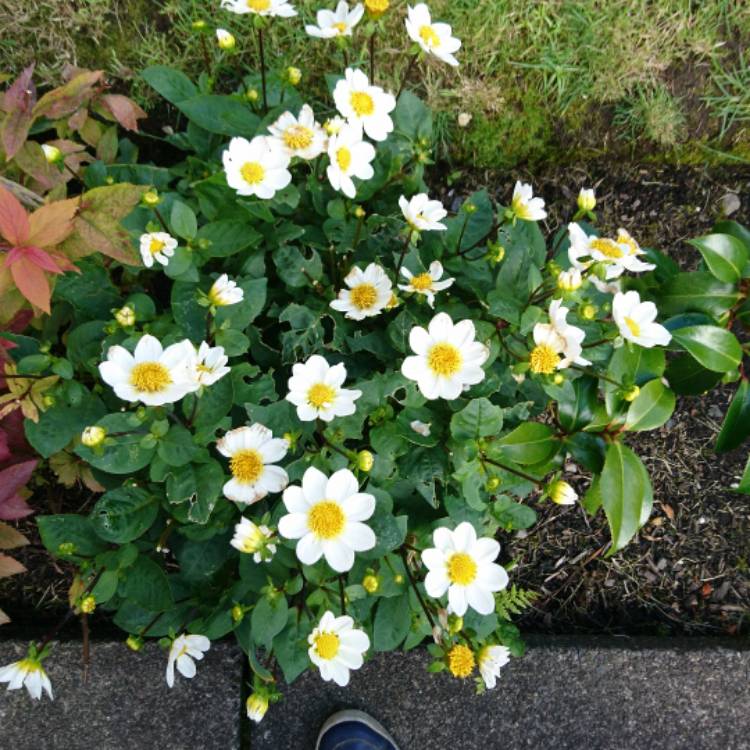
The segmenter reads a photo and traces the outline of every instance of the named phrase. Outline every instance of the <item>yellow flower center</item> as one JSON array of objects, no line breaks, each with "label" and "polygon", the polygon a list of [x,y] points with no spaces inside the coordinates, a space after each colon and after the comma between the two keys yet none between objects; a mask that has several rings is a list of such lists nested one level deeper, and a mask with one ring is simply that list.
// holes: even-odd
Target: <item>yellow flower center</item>
[{"label": "yellow flower center", "polygon": [[456,677],[463,679],[469,677],[473,671],[475,666],[475,658],[473,653],[470,648],[462,644],[456,644],[448,653],[448,664],[450,672]]},{"label": "yellow flower center", "polygon": [[131,372],[130,379],[131,385],[135,387],[138,391],[149,393],[157,393],[163,391],[172,383],[172,379],[168,369],[160,363],[156,362],[142,362],[135,365]]},{"label": "yellow flower center", "polygon": [[365,92],[352,92],[350,99],[351,105],[358,117],[373,115],[375,109],[374,101],[371,96]]},{"label": "yellow flower center", "polygon": [[513,198],[511,206],[512,211],[515,215],[517,217],[523,220],[531,220],[531,211],[528,205],[520,198]]},{"label": "yellow flower center", "polygon": [[286,129],[283,134],[283,141],[289,149],[296,150],[301,150],[309,147],[313,141],[313,131],[309,128],[300,124],[295,124]]},{"label": "yellow flower center", "polygon": [[337,22],[333,24],[333,27],[341,34],[345,33],[347,29],[347,27],[346,23],[342,22]]},{"label": "yellow flower center", "polygon": [[251,10],[256,12],[260,12],[268,10],[271,5],[271,0],[247,0],[247,7]]},{"label": "yellow flower center", "polygon": [[336,393],[334,388],[324,383],[317,383],[312,385],[308,392],[307,397],[309,404],[319,409],[328,406],[333,403]]},{"label": "yellow flower center", "polygon": [[429,351],[427,357],[427,364],[432,371],[439,376],[448,377],[455,375],[461,369],[463,360],[461,353],[454,345],[447,343],[437,343]]},{"label": "yellow flower center", "polygon": [[240,169],[240,173],[242,177],[248,184],[253,185],[261,183],[265,176],[265,170],[261,164],[257,162],[245,162]]},{"label": "yellow flower center", "polygon": [[622,250],[615,241],[607,238],[596,238],[590,242],[591,248],[596,250],[607,258],[616,259],[622,258],[624,254]]},{"label": "yellow flower center", "polygon": [[378,297],[376,288],[372,284],[363,283],[350,290],[350,299],[352,304],[359,309],[363,310],[371,308],[376,302]]},{"label": "yellow flower center", "polygon": [[440,45],[440,38],[431,25],[423,25],[419,30],[419,35],[425,44],[430,47],[436,47]]},{"label": "yellow flower center", "polygon": [[156,238],[152,238],[150,241],[149,250],[154,255],[160,252],[165,246],[165,242]]},{"label": "yellow flower center", "polygon": [[428,273],[423,273],[413,277],[410,282],[413,289],[420,291],[431,290],[433,282],[431,275]]},{"label": "yellow flower center", "polygon": [[471,584],[475,579],[477,575],[477,564],[469,554],[461,552],[457,552],[450,556],[447,565],[447,572],[450,582],[464,586]]},{"label": "yellow flower center", "polygon": [[352,158],[350,150],[346,147],[340,147],[336,153],[336,160],[339,167],[341,171],[346,173],[350,167]]},{"label": "yellow flower center", "polygon": [[530,368],[532,372],[539,374],[551,374],[556,368],[559,361],[559,355],[552,347],[547,344],[540,344],[533,349],[530,355]]},{"label": "yellow flower center", "polygon": [[18,667],[25,672],[29,673],[38,672],[43,672],[42,664],[37,661],[27,658],[25,658],[19,662]]},{"label": "yellow flower center", "polygon": [[312,506],[308,515],[308,525],[312,533],[320,539],[332,539],[338,537],[344,529],[345,523],[345,516],[339,504],[330,500],[323,500]]},{"label": "yellow flower center", "polygon": [[365,0],[365,6],[368,12],[373,18],[377,18],[387,10],[389,6],[389,0]]},{"label": "yellow flower center", "polygon": [[340,645],[340,639],[335,633],[323,632],[314,637],[314,646],[320,658],[327,660],[331,660],[335,658],[339,651]]},{"label": "yellow flower center", "polygon": [[636,321],[629,317],[625,317],[624,320],[630,332],[633,337],[639,337],[641,334],[641,327]]},{"label": "yellow flower center", "polygon": [[621,229],[618,233],[617,240],[618,244],[625,245],[629,248],[629,255],[634,255],[638,253],[639,248],[637,244],[633,238],[626,232]]},{"label": "yellow flower center", "polygon": [[262,457],[257,451],[250,449],[245,449],[237,452],[230,458],[230,470],[232,474],[239,482],[247,484],[253,484],[258,480],[263,471],[264,465]]}]

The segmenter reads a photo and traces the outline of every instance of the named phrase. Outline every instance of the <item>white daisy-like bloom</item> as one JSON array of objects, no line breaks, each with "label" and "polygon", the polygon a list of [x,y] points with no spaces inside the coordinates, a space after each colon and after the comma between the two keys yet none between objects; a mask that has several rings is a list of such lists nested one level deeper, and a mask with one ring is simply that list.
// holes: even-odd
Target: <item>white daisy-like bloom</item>
[{"label": "white daisy-like bloom", "polygon": [[207,342],[203,341],[196,351],[196,357],[194,361],[194,368],[192,373],[196,390],[201,387],[209,386],[216,382],[230,372],[231,368],[227,366],[228,358],[222,346],[211,347]]},{"label": "white daisy-like bloom", "polygon": [[363,140],[361,126],[347,124],[329,138],[327,146],[327,152],[330,162],[327,168],[327,177],[333,189],[342,192],[348,197],[353,199],[356,195],[356,187],[353,181],[353,177],[363,180],[370,180],[375,173],[371,163],[374,159],[376,154],[375,149],[371,144]]},{"label": "white daisy-like bloom", "polygon": [[142,234],[139,241],[140,251],[144,265],[149,268],[153,267],[155,261],[164,266],[168,266],[169,260],[174,254],[179,242],[167,232],[150,232]]},{"label": "white daisy-like bloom", "polygon": [[305,30],[308,35],[318,38],[328,39],[340,36],[351,36],[354,28],[364,15],[364,6],[360,3],[356,4],[351,10],[346,0],[340,0],[335,11],[324,9],[318,10],[316,15],[317,25],[305,25]]},{"label": "white daisy-like bloom", "polygon": [[581,188],[577,200],[578,208],[582,211],[593,211],[596,205],[595,189],[589,189]]},{"label": "white daisy-like bloom", "polygon": [[624,293],[618,293],[614,296],[612,306],[612,313],[614,321],[624,339],[631,341],[645,348],[668,345],[672,337],[670,332],[663,326],[655,322],[658,312],[654,303],[650,301],[641,302],[638,291],[631,291]]},{"label": "white daisy-like bloom", "polygon": [[427,193],[419,193],[408,200],[402,195],[399,199],[399,205],[408,224],[416,231],[440,231],[448,229],[440,220],[447,216],[447,212],[439,200],[430,200]]},{"label": "white daisy-like bloom", "polygon": [[234,281],[229,279],[226,273],[221,275],[216,279],[208,293],[208,298],[211,304],[217,307],[233,305],[243,301],[244,297],[244,290]]},{"label": "white daisy-like bloom", "polygon": [[262,199],[270,199],[280,190],[288,186],[291,180],[291,174],[288,169],[290,158],[274,139],[264,136],[256,136],[252,141],[239,137],[232,138],[227,149],[223,153],[222,157],[227,184],[242,196],[256,196]]},{"label": "white daisy-like bloom", "polygon": [[195,676],[196,672],[195,660],[201,660],[209,649],[211,644],[209,639],[202,635],[194,635],[182,634],[174,639],[170,649],[166,674],[166,682],[171,689],[174,685],[175,673],[175,667],[185,678],[191,678]]},{"label": "white daisy-like bloom", "polygon": [[535,346],[530,355],[530,368],[534,373],[550,374],[556,369],[566,369],[573,363],[584,366],[592,363],[582,357],[582,343],[585,337],[585,332],[581,329],[568,323],[566,318],[569,312],[568,308],[562,306],[562,300],[554,299],[550,304],[549,311],[550,323],[538,323],[534,326],[533,335]]},{"label": "white daisy-like bloom", "polygon": [[229,466],[232,477],[223,487],[223,493],[228,499],[239,503],[250,504],[260,501],[269,493],[279,492],[287,486],[289,479],[285,470],[275,464],[286,456],[289,445],[284,438],[274,438],[271,430],[259,423],[232,429],[216,442],[216,449],[229,460]]},{"label": "white daisy-like bloom", "polygon": [[436,529],[433,534],[433,547],[422,551],[421,558],[428,570],[424,583],[426,592],[430,597],[438,599],[448,592],[449,612],[463,617],[469,606],[482,615],[491,614],[495,608],[494,593],[507,587],[509,579],[505,569],[494,562],[500,551],[500,544],[494,539],[487,537],[478,538],[472,523],[462,522],[453,531],[444,527]]},{"label": "white daisy-like bloom", "polygon": [[221,7],[236,14],[246,14],[250,13],[255,15],[287,18],[296,16],[297,12],[291,3],[286,0],[222,0]]},{"label": "white daisy-like bloom", "polygon": [[342,688],[349,683],[350,671],[359,669],[363,664],[363,655],[370,647],[370,639],[363,630],[355,628],[353,619],[345,614],[336,618],[331,611],[326,611],[317,626],[308,637],[309,648],[308,653],[311,661],[319,668],[323,681],[333,681]]},{"label": "white daisy-like bloom", "polygon": [[496,681],[500,674],[501,669],[510,661],[510,651],[507,647],[499,645],[487,645],[482,648],[477,657],[479,671],[487,689],[493,689],[496,685]]},{"label": "white daisy-like bloom", "polygon": [[557,288],[564,292],[571,292],[575,291],[581,287],[583,282],[582,272],[577,268],[572,268],[560,272],[557,278]]},{"label": "white daisy-like bloom", "polygon": [[150,406],[158,406],[178,401],[197,388],[194,377],[196,362],[196,352],[192,343],[187,339],[164,348],[157,338],[147,334],[140,338],[133,353],[118,345],[110,347],[107,352],[107,360],[98,365],[102,380],[112,387],[116,395],[124,401],[133,402],[139,401]]},{"label": "white daisy-like bloom", "polygon": [[389,113],[395,109],[396,103],[395,97],[378,86],[371,85],[366,74],[360,70],[346,68],[345,77],[337,82],[333,92],[333,97],[337,108],[341,115],[353,124],[360,124],[367,136],[376,141],[384,141],[395,127]]},{"label": "white daisy-like bloom", "polygon": [[345,389],[341,387],[346,379],[346,369],[343,363],[332,366],[320,355],[313,355],[306,362],[293,365],[292,376],[288,382],[289,392],[285,398],[297,407],[297,415],[301,421],[313,421],[319,418],[327,422],[331,421],[337,416],[348,416],[354,413],[356,409],[354,401],[362,395],[362,391],[355,389]]},{"label": "white daisy-like bloom", "polygon": [[461,45],[461,41],[452,35],[451,26],[445,23],[433,23],[428,6],[422,2],[412,7],[407,5],[407,17],[405,23],[409,37],[420,46],[422,50],[455,67],[459,64],[453,53],[457,52]]},{"label": "white daisy-like bloom", "polygon": [[257,525],[248,518],[242,517],[234,528],[234,535],[229,543],[243,554],[252,554],[255,563],[268,562],[275,555],[277,548],[276,544],[271,541],[274,537],[273,531],[265,525]]},{"label": "white daisy-like bloom", "polygon": [[335,115],[324,122],[323,127],[329,137],[338,134],[345,125],[346,127],[347,121],[339,115]]},{"label": "white daisy-like bloom", "polygon": [[339,290],[337,299],[332,301],[330,305],[333,309],[343,312],[346,317],[357,321],[377,315],[388,305],[392,295],[392,285],[390,280],[382,267],[375,263],[369,263],[364,272],[355,265],[344,280],[348,288]]},{"label": "white daisy-like bloom", "polygon": [[431,433],[431,423],[425,423],[419,420],[414,420],[410,422],[410,428],[415,432],[424,437],[429,437]]},{"label": "white daisy-like bloom", "polygon": [[489,349],[483,344],[475,340],[476,332],[472,321],[464,320],[454,324],[448,313],[440,313],[432,319],[427,329],[415,326],[410,332],[409,343],[415,355],[406,357],[400,370],[406,378],[416,381],[420,391],[428,399],[444,398],[448,400],[458,398],[465,388],[480,382],[486,377],[482,367],[489,355]]},{"label": "white daisy-like bloom", "polygon": [[620,229],[616,240],[589,235],[576,223],[569,223],[568,228],[570,243],[568,254],[571,264],[580,270],[584,270],[595,262],[603,262],[606,266],[605,280],[617,279],[626,270],[637,273],[652,270],[656,267],[652,264],[644,262],[638,257],[644,254],[642,250],[634,239],[624,230]]},{"label": "white daisy-like bloom", "polygon": [[236,39],[230,32],[222,28],[216,28],[216,36],[219,47],[224,50],[232,50],[236,45]]},{"label": "white daisy-like bloom", "polygon": [[452,285],[455,279],[451,277],[440,281],[443,274],[443,265],[437,260],[431,263],[428,271],[414,275],[406,267],[402,267],[401,272],[406,278],[409,283],[402,285],[397,285],[400,290],[422,295],[426,296],[429,306],[434,308],[435,294],[438,292],[448,288]]},{"label": "white daisy-like bloom", "polygon": [[25,686],[31,698],[40,700],[44,690],[50,699],[54,699],[51,683],[40,660],[28,657],[0,668],[0,683],[8,683],[7,690],[15,690]]},{"label": "white daisy-like bloom", "polygon": [[295,156],[305,160],[310,160],[315,158],[325,151],[326,147],[327,134],[321,125],[315,121],[314,113],[310,105],[304,104],[297,118],[289,111],[283,113],[268,129],[271,134],[271,139],[291,158]]},{"label": "white daisy-like bloom", "polygon": [[511,210],[516,217],[523,220],[532,221],[539,221],[546,218],[545,203],[542,198],[533,196],[533,190],[531,185],[517,181],[514,188],[511,205]]},{"label": "white daisy-like bloom", "polygon": [[372,494],[360,492],[356,476],[348,469],[337,470],[330,478],[314,467],[310,467],[304,473],[301,486],[290,486],[283,493],[283,502],[289,513],[279,519],[278,528],[280,535],[288,539],[298,539],[296,550],[297,558],[306,565],[312,565],[324,556],[330,568],[340,573],[350,570],[354,563],[355,553],[372,549],[376,543],[376,536],[370,527],[363,522],[370,518],[374,513],[376,501]]}]

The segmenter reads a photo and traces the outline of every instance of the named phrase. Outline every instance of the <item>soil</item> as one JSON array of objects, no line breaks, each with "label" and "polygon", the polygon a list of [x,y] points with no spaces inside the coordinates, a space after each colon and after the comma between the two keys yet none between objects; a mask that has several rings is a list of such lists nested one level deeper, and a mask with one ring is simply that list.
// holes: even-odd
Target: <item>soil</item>
[{"label": "soil", "polygon": [[[540,510],[538,525],[510,540],[504,553],[517,562],[511,580],[540,594],[533,607],[520,618],[519,625],[526,632],[602,632],[624,634],[746,634],[750,628],[750,499],[728,488],[740,478],[747,455],[747,447],[717,457],[712,447],[733,388],[721,387],[702,399],[680,399],[672,419],[659,430],[641,434],[631,443],[649,467],[656,499],[652,518],[635,541],[612,558],[603,558],[609,534],[602,513],[590,520],[580,507],[563,508],[546,503]],[[743,201],[731,218],[750,224],[750,168],[701,169],[604,163],[545,170],[536,174],[485,172],[464,174],[446,196],[448,204],[480,185],[490,186],[507,205],[515,178],[531,181],[553,212],[548,222],[550,230],[567,219],[580,186],[596,187],[598,224],[606,234],[624,226],[643,244],[669,252],[686,270],[696,267],[699,255],[683,241],[707,232],[722,213],[722,198],[732,192]],[[0,604],[15,621],[4,629],[5,633],[48,621],[64,609],[71,568],[54,562],[40,544],[32,519],[18,523],[33,543],[14,554],[30,572],[0,582]],[[56,511],[76,512],[90,507],[92,497],[89,492],[60,494],[49,488],[31,500],[38,512],[49,512],[51,499]],[[579,475],[579,489],[586,489],[587,477]]]}]

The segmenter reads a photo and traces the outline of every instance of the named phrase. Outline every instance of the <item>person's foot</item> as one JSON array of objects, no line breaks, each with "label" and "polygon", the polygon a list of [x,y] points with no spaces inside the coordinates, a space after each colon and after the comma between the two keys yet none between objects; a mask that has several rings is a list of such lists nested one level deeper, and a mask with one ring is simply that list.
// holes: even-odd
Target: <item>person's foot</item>
[{"label": "person's foot", "polygon": [[316,746],[316,750],[398,750],[396,743],[390,735],[374,718],[363,712],[356,710],[345,710],[334,714],[326,721],[320,732]]}]

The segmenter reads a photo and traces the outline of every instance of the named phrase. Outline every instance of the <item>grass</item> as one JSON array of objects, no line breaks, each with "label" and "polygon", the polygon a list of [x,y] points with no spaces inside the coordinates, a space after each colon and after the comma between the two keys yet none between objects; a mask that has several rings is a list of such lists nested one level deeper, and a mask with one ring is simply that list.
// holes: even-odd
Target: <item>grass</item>
[{"label": "grass", "polygon": [[[433,16],[450,22],[464,42],[459,71],[434,63],[421,70],[419,84],[441,114],[441,141],[458,162],[500,167],[562,155],[639,144],[659,153],[694,142],[710,142],[717,152],[748,151],[750,112],[750,57],[742,50],[750,41],[750,3],[739,0],[554,0],[430,0]],[[240,60],[254,61],[255,47],[248,19],[219,10],[219,0],[168,0],[156,3],[145,0],[44,0],[20,6],[17,0],[0,0],[0,72],[15,73],[36,56],[41,80],[57,81],[65,63],[105,67],[112,77],[128,81],[137,97],[148,105],[151,94],[135,77],[135,72],[154,61],[179,65],[195,75],[204,68],[199,41],[189,26],[197,17],[232,30],[238,38]],[[341,54],[332,43],[306,38],[299,19],[275,24],[270,45],[277,65],[296,64],[309,74],[305,85],[320,89],[320,80],[310,80],[310,72],[343,65]],[[388,32],[379,51],[379,81],[397,89],[405,65],[404,0],[394,0],[386,20]],[[317,8],[335,5],[334,0],[296,0],[304,21],[311,21]],[[365,40],[360,34],[350,57],[366,60]],[[463,111],[473,116],[470,126],[459,129],[456,116]],[[696,120],[696,99],[708,115]]]}]

